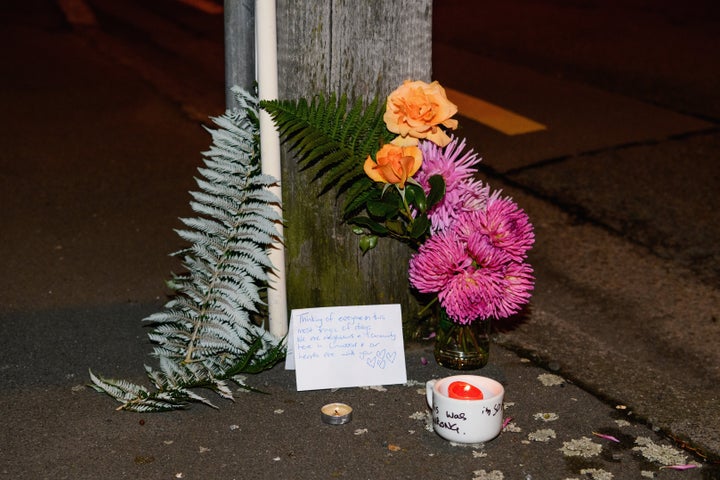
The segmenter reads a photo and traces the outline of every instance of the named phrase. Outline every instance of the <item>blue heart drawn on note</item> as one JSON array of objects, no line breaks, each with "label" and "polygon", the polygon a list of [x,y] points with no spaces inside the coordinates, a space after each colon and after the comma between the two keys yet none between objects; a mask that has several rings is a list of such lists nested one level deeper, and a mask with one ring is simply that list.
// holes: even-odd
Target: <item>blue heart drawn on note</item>
[{"label": "blue heart drawn on note", "polygon": [[386,356],[386,350],[384,349],[376,353],[377,362],[377,366],[383,370],[386,366],[385,358]]},{"label": "blue heart drawn on note", "polygon": [[366,360],[367,365],[371,367],[371,368],[375,368],[376,364],[376,359],[375,357],[371,357]]},{"label": "blue heart drawn on note", "polygon": [[390,363],[394,363],[396,359],[397,355],[397,352],[388,352],[385,357]]}]

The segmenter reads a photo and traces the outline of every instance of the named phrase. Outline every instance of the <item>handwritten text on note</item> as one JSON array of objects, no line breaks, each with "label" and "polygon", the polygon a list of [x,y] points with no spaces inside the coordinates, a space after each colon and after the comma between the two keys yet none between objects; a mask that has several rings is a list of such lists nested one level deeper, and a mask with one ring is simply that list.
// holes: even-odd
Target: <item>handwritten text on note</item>
[{"label": "handwritten text on note", "polygon": [[407,381],[406,374],[400,305],[367,305],[355,306],[328,307],[293,310],[291,315],[286,368],[296,370],[297,390],[304,390],[404,383]]}]

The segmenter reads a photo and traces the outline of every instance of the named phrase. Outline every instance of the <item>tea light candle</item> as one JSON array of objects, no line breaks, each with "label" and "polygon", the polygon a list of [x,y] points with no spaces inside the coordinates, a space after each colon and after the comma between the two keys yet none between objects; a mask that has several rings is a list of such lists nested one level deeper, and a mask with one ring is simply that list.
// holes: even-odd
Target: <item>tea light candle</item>
[{"label": "tea light candle", "polygon": [[333,425],[341,425],[350,422],[352,417],[352,409],[349,405],[342,403],[331,403],[323,406],[321,409],[321,415],[323,422]]},{"label": "tea light candle", "polygon": [[473,385],[462,381],[451,382],[448,388],[448,394],[450,398],[466,400],[480,400],[484,398],[481,390]]}]

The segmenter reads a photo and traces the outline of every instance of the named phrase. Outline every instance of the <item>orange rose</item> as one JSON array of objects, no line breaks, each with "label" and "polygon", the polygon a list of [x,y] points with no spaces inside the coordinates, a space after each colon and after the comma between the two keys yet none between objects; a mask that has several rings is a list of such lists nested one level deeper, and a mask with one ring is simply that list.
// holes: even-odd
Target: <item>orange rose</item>
[{"label": "orange rose", "polygon": [[429,84],[421,81],[412,81],[406,80],[402,85],[388,96],[384,118],[388,130],[403,137],[409,136],[420,139],[427,139],[442,147],[446,146],[451,140],[440,126],[452,129],[457,128],[457,120],[450,119],[457,111],[457,106],[450,102],[447,97],[444,89],[436,80]]},{"label": "orange rose", "polygon": [[364,164],[364,172],[373,180],[379,182],[396,184],[400,189],[404,188],[405,182],[417,172],[422,163],[422,153],[417,146],[399,146],[392,144],[386,144],[376,153],[376,162],[369,155]]}]

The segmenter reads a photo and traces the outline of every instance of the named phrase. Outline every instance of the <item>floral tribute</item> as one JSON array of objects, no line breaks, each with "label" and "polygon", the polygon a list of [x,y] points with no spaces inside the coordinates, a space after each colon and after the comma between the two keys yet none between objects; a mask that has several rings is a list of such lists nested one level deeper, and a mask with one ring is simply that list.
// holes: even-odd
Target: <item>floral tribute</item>
[{"label": "floral tribute", "polygon": [[[480,159],[476,153],[466,147],[466,141],[447,133],[457,127],[457,108],[447,97],[444,89],[438,82],[406,81],[381,103],[376,100],[363,110],[361,103],[356,103],[345,116],[337,110],[344,108],[346,99],[316,99],[315,103],[266,102],[262,105],[274,118],[281,133],[301,160],[332,177],[326,184],[348,191],[343,217],[360,237],[360,248],[365,252],[375,247],[380,236],[404,241],[415,249],[409,265],[409,279],[413,289],[437,299],[449,318],[460,324],[491,318],[504,318],[516,313],[529,301],[534,283],[533,270],[526,260],[534,241],[533,228],[526,213],[510,199],[475,177]],[[350,137],[354,140],[350,144],[335,140]],[[341,126],[333,120],[341,117]]]}]

